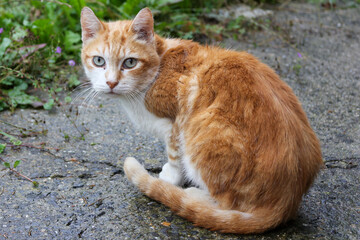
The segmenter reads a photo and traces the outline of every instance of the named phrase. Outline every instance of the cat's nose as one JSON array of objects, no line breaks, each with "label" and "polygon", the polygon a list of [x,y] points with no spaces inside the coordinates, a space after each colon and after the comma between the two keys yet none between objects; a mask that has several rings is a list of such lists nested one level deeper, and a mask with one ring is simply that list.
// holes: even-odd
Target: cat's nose
[{"label": "cat's nose", "polygon": [[118,81],[113,82],[111,81],[107,81],[106,83],[110,88],[111,89],[115,88],[118,84]]}]

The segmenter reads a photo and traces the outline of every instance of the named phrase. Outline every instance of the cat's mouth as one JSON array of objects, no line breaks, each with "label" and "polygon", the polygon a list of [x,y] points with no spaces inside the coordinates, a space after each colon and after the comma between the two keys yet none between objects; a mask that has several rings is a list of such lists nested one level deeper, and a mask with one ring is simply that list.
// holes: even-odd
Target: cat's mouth
[{"label": "cat's mouth", "polygon": [[133,90],[131,87],[127,86],[122,86],[120,85],[112,88],[110,87],[101,85],[93,84],[93,86],[92,86],[95,91],[101,92],[106,94],[115,95],[126,95],[132,92]]}]

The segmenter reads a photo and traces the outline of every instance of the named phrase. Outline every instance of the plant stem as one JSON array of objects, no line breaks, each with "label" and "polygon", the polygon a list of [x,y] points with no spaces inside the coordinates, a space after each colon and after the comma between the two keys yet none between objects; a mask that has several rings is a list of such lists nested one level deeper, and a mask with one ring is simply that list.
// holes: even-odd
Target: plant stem
[{"label": "plant stem", "polygon": [[6,122],[2,120],[0,120],[0,122],[6,125],[19,129],[24,131],[28,131],[26,128],[20,127],[10,123]]},{"label": "plant stem", "polygon": [[[33,183],[34,181],[28,177],[22,174],[16,170],[12,168],[8,168],[9,170],[15,173],[19,176]],[[6,161],[0,157],[0,160],[5,163]]]},{"label": "plant stem", "polygon": [[38,147],[33,145],[25,144],[15,145],[11,144],[7,144],[8,147],[25,147],[38,149],[42,150],[46,149],[48,150],[52,149],[57,151],[61,150],[58,148],[54,148],[46,147],[48,148],[42,147]]}]

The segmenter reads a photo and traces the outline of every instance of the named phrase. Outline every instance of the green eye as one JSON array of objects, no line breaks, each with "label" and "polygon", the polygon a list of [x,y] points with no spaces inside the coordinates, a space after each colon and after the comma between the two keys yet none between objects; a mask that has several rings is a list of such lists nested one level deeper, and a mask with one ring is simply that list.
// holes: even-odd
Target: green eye
[{"label": "green eye", "polygon": [[129,58],[125,60],[123,64],[123,68],[126,69],[130,69],[136,66],[137,62],[137,59],[133,58]]},{"label": "green eye", "polygon": [[93,56],[93,61],[94,65],[96,65],[98,67],[103,67],[105,65],[105,61],[104,58],[103,58],[99,56],[95,56],[94,58]]}]

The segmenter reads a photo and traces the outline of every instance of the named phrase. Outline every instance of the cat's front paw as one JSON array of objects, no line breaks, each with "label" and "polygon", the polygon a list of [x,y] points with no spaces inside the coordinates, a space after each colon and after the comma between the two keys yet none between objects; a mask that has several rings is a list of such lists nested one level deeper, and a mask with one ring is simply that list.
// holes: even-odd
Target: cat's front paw
[{"label": "cat's front paw", "polygon": [[177,167],[170,164],[171,163],[167,163],[163,166],[162,170],[159,175],[159,178],[165,181],[177,186],[181,186],[183,183],[183,177],[181,171],[181,169]]}]

